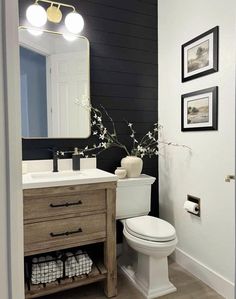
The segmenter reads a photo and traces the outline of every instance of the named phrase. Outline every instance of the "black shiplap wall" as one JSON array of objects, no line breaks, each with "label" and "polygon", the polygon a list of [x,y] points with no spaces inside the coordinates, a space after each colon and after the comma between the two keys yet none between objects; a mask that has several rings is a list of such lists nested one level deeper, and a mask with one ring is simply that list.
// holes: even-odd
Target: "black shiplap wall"
[{"label": "black shiplap wall", "polygon": [[[123,119],[133,122],[137,133],[137,137],[140,137],[150,129],[153,123],[157,121],[157,6],[157,0],[79,0],[66,0],[62,2],[74,5],[78,9],[85,19],[85,28],[82,34],[89,39],[91,50],[91,96],[92,104],[96,106],[102,103],[114,120],[121,140],[126,143],[130,143],[129,131]],[[63,150],[70,149],[76,146],[82,147],[93,142],[93,137],[84,140],[74,139],[41,139],[23,140],[23,160],[51,158],[48,148],[53,146]],[[98,157],[98,168],[113,172],[120,163],[121,158],[125,156],[125,152],[114,148],[106,151]],[[157,177],[158,162],[156,158],[144,159],[144,167],[143,172]],[[26,7],[34,1],[28,0],[19,0],[20,14],[20,25],[26,25],[25,14]],[[158,215],[158,196],[157,183],[153,185],[152,200],[152,215]],[[52,23],[50,29],[59,30]]]}]

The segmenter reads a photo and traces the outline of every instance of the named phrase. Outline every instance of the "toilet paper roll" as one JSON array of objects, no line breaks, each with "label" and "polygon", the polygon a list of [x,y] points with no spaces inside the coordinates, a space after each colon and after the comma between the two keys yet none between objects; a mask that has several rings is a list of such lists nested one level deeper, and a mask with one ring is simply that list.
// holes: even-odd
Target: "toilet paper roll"
[{"label": "toilet paper roll", "polygon": [[185,210],[194,214],[198,214],[199,212],[199,205],[196,203],[189,201],[185,201],[184,206],[184,208]]}]

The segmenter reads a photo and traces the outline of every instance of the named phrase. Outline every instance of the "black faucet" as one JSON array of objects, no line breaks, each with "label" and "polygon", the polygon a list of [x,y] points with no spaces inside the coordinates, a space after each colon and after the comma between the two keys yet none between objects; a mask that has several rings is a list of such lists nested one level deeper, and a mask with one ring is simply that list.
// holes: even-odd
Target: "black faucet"
[{"label": "black faucet", "polygon": [[64,153],[65,152],[61,151],[58,150],[54,148],[51,150],[53,154],[53,172],[58,172],[58,159],[62,157],[63,155],[64,157]]}]

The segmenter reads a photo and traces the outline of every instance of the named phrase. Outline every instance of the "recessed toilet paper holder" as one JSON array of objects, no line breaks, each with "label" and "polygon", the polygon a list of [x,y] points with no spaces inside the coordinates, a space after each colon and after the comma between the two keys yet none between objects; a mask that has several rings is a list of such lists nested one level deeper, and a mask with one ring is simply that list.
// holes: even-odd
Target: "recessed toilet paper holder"
[{"label": "recessed toilet paper holder", "polygon": [[187,212],[196,216],[200,217],[200,209],[201,211],[200,204],[200,198],[194,197],[196,196],[188,195],[187,196],[187,201],[194,202],[192,203],[197,203],[198,205],[198,210],[197,208],[198,213],[196,214],[189,211],[187,211]]}]

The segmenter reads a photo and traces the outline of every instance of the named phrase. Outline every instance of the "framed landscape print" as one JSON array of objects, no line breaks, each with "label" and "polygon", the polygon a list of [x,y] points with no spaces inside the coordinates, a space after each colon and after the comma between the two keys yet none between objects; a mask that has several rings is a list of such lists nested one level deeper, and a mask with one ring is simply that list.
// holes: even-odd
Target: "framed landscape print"
[{"label": "framed landscape print", "polygon": [[182,82],[184,82],[203,76],[213,73],[218,71],[218,59],[219,27],[217,26],[212,29],[200,35],[186,43],[182,45]]},{"label": "framed landscape print", "polygon": [[190,93],[185,94],[181,96],[182,100],[181,105],[181,131],[190,131],[213,130],[217,130],[218,126],[218,86],[206,89]]}]

